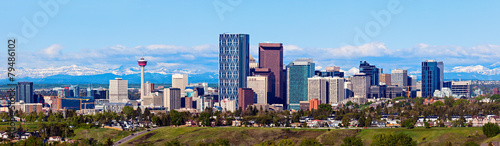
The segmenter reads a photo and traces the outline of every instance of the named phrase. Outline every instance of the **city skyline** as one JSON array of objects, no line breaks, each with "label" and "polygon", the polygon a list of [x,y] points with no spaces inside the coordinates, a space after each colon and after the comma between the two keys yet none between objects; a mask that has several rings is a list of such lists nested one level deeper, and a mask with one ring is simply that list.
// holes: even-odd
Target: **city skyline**
[{"label": "city skyline", "polygon": [[[29,11],[0,16],[14,22],[1,25],[0,33],[8,37],[15,33],[19,39],[27,38],[27,43],[20,42],[16,65],[19,77],[41,78],[56,75],[91,75],[107,73],[122,75],[140,73],[134,61],[142,57],[152,62],[146,72],[167,74],[176,73],[195,73],[218,72],[218,54],[217,35],[226,32],[248,34],[252,36],[250,43],[250,54],[258,60],[258,44],[268,42],[283,43],[283,63],[287,64],[298,58],[313,58],[317,69],[323,70],[328,66],[338,66],[350,76],[357,72],[358,61],[365,60],[384,69],[386,73],[398,68],[408,70],[408,74],[419,76],[421,62],[428,59],[446,61],[445,73],[477,73],[487,79],[496,79],[488,76],[500,75],[500,62],[496,60],[500,55],[500,41],[493,39],[500,31],[497,26],[500,22],[484,17],[499,10],[490,7],[498,2],[492,1],[475,3],[484,6],[478,11],[479,7],[468,7],[466,3],[455,3],[458,7],[443,7],[447,2],[426,2],[400,1],[366,2],[371,4],[360,6],[352,2],[333,2],[323,1],[321,6],[316,3],[300,2],[287,3],[278,10],[290,15],[268,11],[269,6],[260,6],[259,2],[241,1],[233,6],[223,1],[214,1],[196,3],[188,2],[174,2],[167,5],[162,2],[140,3],[129,2],[116,5],[94,6],[75,1],[59,2],[57,11],[53,10],[54,14],[45,11],[44,6],[35,3],[21,4],[17,2],[8,2],[4,10],[18,12],[14,9],[30,8]],[[32,37],[25,36],[22,31],[27,21],[32,23],[37,31]],[[48,23],[38,26],[31,17],[42,13],[47,14]],[[227,4],[233,11],[225,11],[221,17],[218,9],[214,5]],[[175,5],[201,9],[195,12],[174,7]],[[387,25],[378,19],[381,14],[388,14]],[[265,25],[250,21],[257,18],[267,20]],[[374,25],[368,29],[374,31],[380,25],[380,33],[369,33],[365,27]],[[192,18],[188,20],[174,12],[180,12]],[[148,24],[149,28],[138,28],[138,23]],[[396,11],[390,11],[388,4],[394,4]],[[142,13],[129,12],[120,8],[128,8]],[[172,9],[154,9],[163,5]],[[263,11],[251,11],[257,7],[263,7]],[[95,12],[77,11],[95,8]],[[107,20],[108,16],[117,16],[117,19]],[[474,21],[481,21],[481,24],[470,24]],[[95,22],[103,25],[95,25],[89,22]],[[6,74],[6,70],[2,68],[1,73]],[[109,13],[110,8],[117,13]],[[414,7],[407,7],[415,4],[421,4]],[[300,8],[304,11],[291,11]],[[281,21],[270,21],[274,18]],[[363,35],[357,34],[360,29]],[[333,9],[325,13],[325,9]],[[79,16],[82,20],[71,16]],[[301,23],[285,23],[297,21]],[[150,17],[148,12],[155,14]],[[457,19],[456,15],[463,16]],[[154,19],[159,17],[167,19]]]}]

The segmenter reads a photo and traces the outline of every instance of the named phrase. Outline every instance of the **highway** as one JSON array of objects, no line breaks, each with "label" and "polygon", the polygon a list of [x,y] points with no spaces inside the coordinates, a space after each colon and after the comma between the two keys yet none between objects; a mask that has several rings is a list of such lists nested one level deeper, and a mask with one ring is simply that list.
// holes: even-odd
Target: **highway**
[{"label": "highway", "polygon": [[148,133],[146,132],[152,131],[156,129],[160,128],[162,127],[157,127],[155,128],[150,128],[149,131],[147,130],[145,130],[133,133],[133,136],[132,134],[122,139],[115,142],[114,145],[117,146],[125,143],[134,138],[143,134]]}]

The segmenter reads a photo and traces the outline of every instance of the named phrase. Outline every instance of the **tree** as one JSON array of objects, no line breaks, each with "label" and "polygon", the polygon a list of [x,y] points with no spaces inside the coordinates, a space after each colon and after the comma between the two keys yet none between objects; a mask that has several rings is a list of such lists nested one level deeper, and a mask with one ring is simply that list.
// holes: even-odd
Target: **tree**
[{"label": "tree", "polygon": [[342,146],[363,146],[363,144],[361,138],[357,138],[354,134],[353,136],[347,137],[342,140],[343,142],[344,143],[340,145]]},{"label": "tree", "polygon": [[201,125],[206,126],[211,126],[211,120],[210,122],[211,114],[205,111],[206,112],[202,112],[200,115],[199,120],[201,123]]},{"label": "tree", "polygon": [[181,113],[176,111],[177,110],[172,110],[170,113],[171,122],[173,122],[170,124],[178,126],[184,124],[184,120],[182,115]]},{"label": "tree", "polygon": [[322,144],[315,139],[309,138],[304,138],[300,144],[298,145],[301,146],[322,146]]},{"label": "tree", "polygon": [[342,119],[342,123],[343,127],[348,127],[349,126],[350,118],[348,116],[344,116]]},{"label": "tree", "polygon": [[365,127],[370,127],[371,125],[372,119],[369,115],[368,117],[365,121]]},{"label": "tree", "polygon": [[400,134],[393,134],[395,135],[389,134],[378,134],[373,137],[372,144],[370,145],[375,146],[385,146],[387,145],[392,146],[399,145],[412,146],[416,146],[417,144],[417,142],[412,139],[411,136],[408,135],[403,133],[398,133]]},{"label": "tree", "polygon": [[125,114],[127,117],[127,119],[131,119],[134,112],[134,111],[133,107],[129,106],[125,106],[124,108],[123,106],[122,113]]},{"label": "tree", "polygon": [[445,104],[444,103],[440,101],[437,101],[432,104],[434,106],[444,106]]},{"label": "tree", "polygon": [[431,128],[429,123],[427,121],[425,122],[424,123],[425,128]]},{"label": "tree", "polygon": [[488,137],[493,137],[500,133],[500,130],[498,125],[496,124],[490,123],[486,123],[488,124],[485,124],[482,128],[484,134]]}]

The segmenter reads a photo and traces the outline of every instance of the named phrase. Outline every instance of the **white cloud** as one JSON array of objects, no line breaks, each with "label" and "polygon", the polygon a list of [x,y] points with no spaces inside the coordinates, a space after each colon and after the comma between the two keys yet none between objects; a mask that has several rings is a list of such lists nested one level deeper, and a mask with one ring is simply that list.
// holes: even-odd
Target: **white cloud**
[{"label": "white cloud", "polygon": [[354,67],[353,67],[347,71],[341,70],[339,71],[344,72],[344,76],[351,76],[357,74],[355,73],[359,73],[359,69]]},{"label": "white cloud", "polygon": [[484,75],[499,75],[500,73],[500,68],[495,68],[491,69],[480,65],[473,65],[469,66],[457,66],[453,68],[451,72],[455,72],[460,73],[460,72],[467,73],[476,73]]},{"label": "white cloud", "polygon": [[320,66],[316,66],[315,69],[316,70],[320,70],[324,68]]},{"label": "white cloud", "polygon": [[62,54],[61,50],[65,48],[62,45],[58,44],[54,44],[48,47],[49,48],[41,49],[40,51],[42,54],[48,56],[48,57],[52,57],[61,56]]}]

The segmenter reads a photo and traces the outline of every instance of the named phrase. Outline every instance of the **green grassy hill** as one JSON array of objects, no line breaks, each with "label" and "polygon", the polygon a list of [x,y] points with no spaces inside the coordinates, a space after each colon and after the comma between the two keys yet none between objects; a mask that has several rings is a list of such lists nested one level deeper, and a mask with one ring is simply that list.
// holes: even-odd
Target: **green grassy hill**
[{"label": "green grassy hill", "polygon": [[379,134],[385,134],[404,133],[410,135],[413,139],[417,141],[418,145],[444,145],[449,141],[454,145],[460,145],[469,140],[473,140],[478,144],[491,141],[500,141],[500,135],[495,137],[489,138],[485,136],[480,128],[433,128],[429,129],[421,128],[410,129],[400,128],[374,129],[350,130],[352,129],[333,129],[329,131],[326,129],[292,129],[288,130],[277,128],[256,128],[234,127],[219,127],[215,128],[207,127],[164,127],[147,133],[137,137],[122,145],[129,145],[146,144],[150,143],[156,145],[162,145],[166,142],[176,139],[185,144],[191,145],[195,145],[201,142],[210,143],[214,142],[218,139],[228,139],[232,145],[254,145],[266,141],[273,141],[277,142],[282,139],[292,139],[296,144],[300,143],[303,138],[314,138],[326,145],[338,145],[342,144],[342,139],[349,136],[355,135],[361,138],[366,145],[370,144],[374,135]]}]

